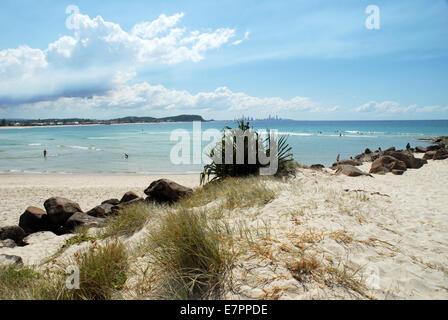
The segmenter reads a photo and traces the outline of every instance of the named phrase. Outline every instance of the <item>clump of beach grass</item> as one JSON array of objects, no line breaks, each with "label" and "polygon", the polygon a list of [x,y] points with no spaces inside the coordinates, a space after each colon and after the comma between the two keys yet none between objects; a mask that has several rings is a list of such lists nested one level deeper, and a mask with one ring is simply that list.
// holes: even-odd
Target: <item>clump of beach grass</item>
[{"label": "clump of beach grass", "polygon": [[122,242],[116,240],[114,241],[109,241],[104,245],[95,244],[80,253],[75,253],[74,259],[71,262],[79,268],[80,276],[80,283],[79,289],[68,290],[65,298],[76,300],[104,300],[111,299],[114,292],[119,291],[123,286],[127,278],[126,273],[128,269],[128,255]]},{"label": "clump of beach grass", "polygon": [[148,220],[151,215],[155,211],[160,210],[161,207],[155,204],[145,203],[139,203],[130,205],[122,209],[118,215],[112,216],[109,220],[105,230],[101,238],[110,237],[129,236],[142,229]]},{"label": "clump of beach grass", "polygon": [[209,218],[205,211],[197,212],[183,208],[178,210],[169,210],[160,217],[160,223],[148,233],[147,248],[152,263],[156,270],[161,276],[158,292],[159,298],[172,299],[201,299],[218,295],[226,273],[236,257],[233,245],[232,233],[228,226],[218,220]]},{"label": "clump of beach grass", "polygon": [[255,206],[264,205],[275,199],[277,195],[277,191],[267,186],[268,182],[272,181],[268,178],[256,177],[246,177],[244,178],[229,178],[222,180],[214,181],[196,189],[194,193],[189,197],[184,199],[180,202],[180,206],[191,208],[203,206],[209,203],[217,200],[220,201],[220,209],[228,209],[243,208]]}]

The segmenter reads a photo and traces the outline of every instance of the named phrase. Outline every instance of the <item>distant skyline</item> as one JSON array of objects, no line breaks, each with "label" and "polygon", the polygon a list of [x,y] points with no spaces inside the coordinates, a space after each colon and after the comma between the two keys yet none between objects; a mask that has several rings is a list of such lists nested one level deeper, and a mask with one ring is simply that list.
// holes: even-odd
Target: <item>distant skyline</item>
[{"label": "distant skyline", "polygon": [[[379,0],[257,1],[253,0],[195,1],[101,1],[97,0],[59,1],[1,0],[0,8],[0,118],[80,118],[107,119],[130,116],[145,116],[162,117],[184,114],[198,114],[207,119],[223,120],[240,117],[267,118],[269,114],[297,120],[405,120],[448,119],[448,0],[385,1]],[[371,15],[365,9],[372,4],[379,9],[379,29],[368,29],[365,22]]]}]

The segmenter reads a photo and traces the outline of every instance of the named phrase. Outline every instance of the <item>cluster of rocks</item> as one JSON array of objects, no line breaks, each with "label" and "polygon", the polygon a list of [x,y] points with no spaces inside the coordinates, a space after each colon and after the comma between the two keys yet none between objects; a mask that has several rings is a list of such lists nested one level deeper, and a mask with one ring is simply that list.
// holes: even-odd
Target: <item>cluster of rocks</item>
[{"label": "cluster of rocks", "polygon": [[[10,248],[27,245],[25,239],[28,235],[39,232],[49,231],[59,235],[73,233],[76,228],[81,226],[87,228],[105,226],[107,217],[111,216],[118,215],[127,207],[139,203],[147,203],[151,202],[172,204],[182,198],[191,194],[193,190],[166,179],[161,179],[152,183],[144,192],[148,197],[142,198],[132,191],[125,193],[121,199],[110,199],[103,202],[99,205],[86,212],[82,210],[78,203],[62,197],[54,197],[50,198],[44,202],[44,206],[45,210],[32,206],[27,208],[24,213],[19,217],[19,226],[9,226],[0,228],[0,248],[5,247]],[[9,259],[2,256],[2,259]]]},{"label": "cluster of rocks", "polygon": [[[408,169],[418,169],[427,164],[427,160],[441,160],[448,159],[448,137],[440,137],[429,140],[434,144],[427,147],[418,146],[414,148],[409,148],[405,150],[398,150],[394,147],[384,150],[379,149],[375,151],[367,149],[362,153],[350,159],[340,160],[333,164],[330,168],[335,171],[335,174],[343,174],[354,177],[359,176],[371,176],[371,174],[382,174],[391,173],[397,175],[402,175]],[[364,172],[356,167],[362,165],[366,162],[372,163],[369,173]],[[320,169],[325,166],[316,164],[309,167],[313,169]],[[424,153],[422,158],[415,157],[413,153]]]}]

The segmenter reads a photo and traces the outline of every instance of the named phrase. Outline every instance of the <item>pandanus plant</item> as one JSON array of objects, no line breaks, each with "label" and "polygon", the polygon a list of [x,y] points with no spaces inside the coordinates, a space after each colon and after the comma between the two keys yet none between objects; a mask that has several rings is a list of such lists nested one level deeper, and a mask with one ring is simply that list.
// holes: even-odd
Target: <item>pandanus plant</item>
[{"label": "pandanus plant", "polygon": [[[209,152],[208,157],[213,161],[209,164],[205,165],[202,173],[200,179],[201,184],[221,180],[228,177],[240,177],[260,174],[260,169],[270,166],[274,159],[277,163],[277,172],[282,172],[293,160],[292,149],[287,142],[287,136],[283,136],[277,137],[271,134],[270,130],[267,131],[267,138],[263,138],[261,134],[253,129],[244,119],[237,120],[238,125],[236,129],[227,126],[223,130],[221,141]],[[261,159],[267,160],[269,161],[260,161]],[[214,176],[211,180],[209,176]],[[231,147],[231,151],[227,150]]]}]

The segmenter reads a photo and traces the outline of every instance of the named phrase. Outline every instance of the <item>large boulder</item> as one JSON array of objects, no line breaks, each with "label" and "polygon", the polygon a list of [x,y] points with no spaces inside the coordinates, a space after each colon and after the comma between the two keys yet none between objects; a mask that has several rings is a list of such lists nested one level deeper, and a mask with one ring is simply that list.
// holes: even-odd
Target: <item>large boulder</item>
[{"label": "large boulder", "polygon": [[21,257],[12,255],[0,254],[0,265],[5,266],[11,266],[24,264]]},{"label": "large boulder", "polygon": [[428,151],[426,147],[418,146],[416,147],[415,148],[415,152],[418,153],[426,153]]},{"label": "large boulder", "polygon": [[149,201],[154,201],[160,203],[172,203],[177,201],[193,193],[193,189],[180,185],[173,181],[166,179],[162,179],[157,181],[152,182],[148,188],[143,192],[148,195]]},{"label": "large boulder", "polygon": [[427,161],[423,159],[417,158],[415,158],[413,154],[411,152],[405,151],[387,151],[389,152],[384,152],[386,156],[387,155],[390,156],[404,162],[405,163],[407,168],[410,169],[418,169],[422,167],[423,165],[427,163]]},{"label": "large boulder", "polygon": [[127,202],[124,202],[112,207],[111,209],[111,213],[114,215],[116,215],[120,214],[121,211],[129,207],[131,207],[136,205],[143,204],[145,203],[145,199],[142,198],[138,198]]},{"label": "large boulder", "polygon": [[37,232],[45,231],[49,231],[50,229],[47,218],[48,218],[47,213],[42,209],[36,207],[30,206],[25,211],[19,218],[19,225],[25,232],[29,234]]},{"label": "large boulder", "polygon": [[431,145],[426,148],[428,152],[429,151],[436,151],[443,148],[443,146],[441,145]]},{"label": "large boulder", "polygon": [[120,202],[120,200],[113,198],[115,199],[109,199],[102,202],[101,204],[105,204],[118,205]]},{"label": "large boulder", "polygon": [[366,149],[365,152],[356,156],[355,155],[355,159],[360,161],[363,162],[372,162],[379,158],[384,153],[381,151],[377,151],[373,152],[369,149]]},{"label": "large boulder", "polygon": [[130,191],[126,193],[125,193],[120,201],[120,203],[124,203],[127,202],[140,198],[135,192]]},{"label": "large boulder", "polygon": [[368,176],[372,177],[370,174],[366,173],[355,167],[350,165],[339,165],[336,169],[335,174],[342,174],[346,175],[350,177],[364,176]]},{"label": "large boulder", "polygon": [[448,150],[446,149],[440,149],[436,151],[432,159],[435,160],[443,160],[448,158]]},{"label": "large boulder", "polygon": [[436,151],[428,151],[424,154],[423,159],[425,160],[429,160],[433,159],[433,158],[436,153]]},{"label": "large boulder", "polygon": [[83,212],[78,204],[72,201],[65,198],[59,197],[54,197],[45,201],[44,206],[47,212],[48,218],[49,223],[54,227],[59,227],[63,226],[72,215],[79,212]]},{"label": "large boulder", "polygon": [[6,226],[8,227],[4,227],[0,228],[0,240],[5,240],[10,239],[14,241],[17,245],[22,246],[26,245],[26,244],[23,240],[27,235],[26,233],[21,227],[17,226]]},{"label": "large boulder", "polygon": [[372,163],[369,173],[374,174],[384,174],[390,172],[394,170],[399,170],[403,172],[407,169],[406,163],[393,157],[389,156],[383,156]]},{"label": "large boulder", "polygon": [[[103,218],[112,215],[112,208],[115,206],[112,204],[108,203],[104,203],[98,206],[97,206],[86,213],[88,215],[94,217],[98,217]],[[119,204],[119,203],[120,202],[116,203]]]},{"label": "large boulder", "polygon": [[106,219],[93,217],[81,212],[76,212],[66,221],[63,227],[63,232],[65,233],[69,233],[74,232],[76,228],[80,227],[85,228],[99,228],[104,226],[105,224],[105,220]]}]

